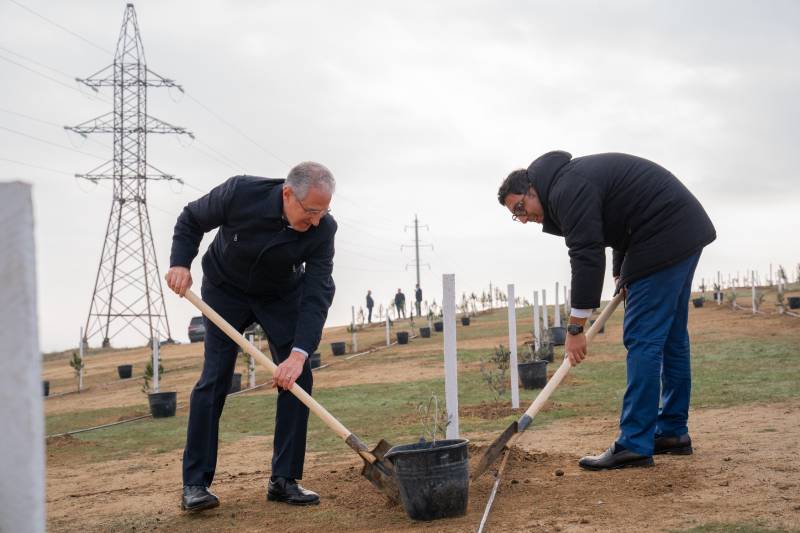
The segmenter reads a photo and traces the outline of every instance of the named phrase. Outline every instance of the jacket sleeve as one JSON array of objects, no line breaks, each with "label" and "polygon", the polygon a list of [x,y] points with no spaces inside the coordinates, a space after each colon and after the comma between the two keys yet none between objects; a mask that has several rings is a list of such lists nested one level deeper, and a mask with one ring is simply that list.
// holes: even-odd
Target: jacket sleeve
[{"label": "jacket sleeve", "polygon": [[613,260],[612,275],[615,277],[619,277],[621,272],[621,267],[625,257],[625,253],[626,252],[614,249],[613,252]]},{"label": "jacket sleeve", "polygon": [[586,180],[580,178],[570,181],[569,188],[562,188],[556,196],[554,205],[569,252],[572,275],[571,284],[571,307],[578,309],[594,309],[599,307],[605,268],[605,254],[603,240],[602,200],[597,190]]},{"label": "jacket sleeve", "polygon": [[334,238],[337,227],[334,222],[333,232],[329,238],[318,246],[306,261],[303,282],[303,288],[294,340],[294,346],[302,349],[311,354],[318,347],[327,315],[335,293],[335,286],[332,276],[334,251]]},{"label": "jacket sleeve", "polygon": [[186,205],[179,216],[174,229],[170,260],[170,266],[183,266],[189,268],[198,251],[200,243],[204,234],[225,223],[238,181],[236,177],[232,177],[213,189],[206,195]]}]

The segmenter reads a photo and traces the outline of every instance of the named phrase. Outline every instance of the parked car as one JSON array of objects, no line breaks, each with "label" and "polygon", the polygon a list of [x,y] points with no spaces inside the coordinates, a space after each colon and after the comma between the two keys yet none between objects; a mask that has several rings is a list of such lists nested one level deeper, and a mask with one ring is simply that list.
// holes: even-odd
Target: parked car
[{"label": "parked car", "polygon": [[205,328],[203,320],[203,316],[196,316],[191,319],[188,328],[188,335],[190,342],[196,342],[203,341],[205,336]]}]

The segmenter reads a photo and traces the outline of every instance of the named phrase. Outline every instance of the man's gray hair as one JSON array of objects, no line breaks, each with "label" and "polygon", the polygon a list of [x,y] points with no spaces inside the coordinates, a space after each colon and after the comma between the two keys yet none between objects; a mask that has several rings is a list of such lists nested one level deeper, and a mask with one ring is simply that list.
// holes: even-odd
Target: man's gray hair
[{"label": "man's gray hair", "polygon": [[332,195],[335,191],[336,182],[332,174],[328,168],[321,164],[314,162],[303,162],[292,168],[287,177],[286,183],[301,200],[307,196],[310,188],[319,188],[324,190]]}]

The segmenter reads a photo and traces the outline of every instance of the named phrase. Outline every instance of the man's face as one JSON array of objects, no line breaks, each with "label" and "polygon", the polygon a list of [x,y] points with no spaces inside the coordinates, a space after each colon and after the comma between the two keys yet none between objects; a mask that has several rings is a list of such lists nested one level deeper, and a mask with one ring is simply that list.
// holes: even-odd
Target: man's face
[{"label": "man's face", "polygon": [[540,224],[543,224],[544,215],[543,208],[533,188],[530,188],[526,194],[508,194],[505,199],[505,205],[512,215],[514,219],[524,224],[530,221]]},{"label": "man's face", "polygon": [[301,232],[305,232],[312,226],[318,226],[322,218],[328,214],[331,199],[331,194],[323,189],[314,187],[310,188],[305,198],[300,200],[291,188],[285,184],[282,191],[284,216],[295,231]]}]

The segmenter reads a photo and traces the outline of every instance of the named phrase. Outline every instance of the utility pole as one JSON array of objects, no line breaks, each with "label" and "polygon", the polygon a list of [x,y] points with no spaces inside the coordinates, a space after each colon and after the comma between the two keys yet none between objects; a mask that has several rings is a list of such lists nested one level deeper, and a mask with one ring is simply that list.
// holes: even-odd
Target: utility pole
[{"label": "utility pole", "polygon": [[147,87],[174,87],[183,92],[180,85],[151,71],[146,65],[143,47],[133,4],[127,3],[113,63],[87,78],[77,80],[97,92],[99,87],[114,87],[114,110],[78,125],[64,128],[84,136],[91,133],[113,133],[113,159],[78,177],[94,182],[111,179],[113,186],[113,197],[104,241],[84,333],[84,342],[88,344],[88,339],[99,336],[104,347],[110,346],[111,338],[129,327],[149,341],[155,339],[157,331],[166,332],[167,340],[171,339],[147,205],[147,180],[180,180],[157,169],[147,162],[147,134],[176,134],[193,135],[184,128],[172,125],[147,114]]},{"label": "utility pole", "polygon": [[[415,251],[415,261],[413,264],[416,269],[416,283],[421,289],[420,274],[420,247],[428,247],[433,250],[433,244],[420,244],[419,235],[419,228],[423,227],[429,230],[428,225],[420,226],[417,215],[415,214],[413,226],[405,226],[404,232],[410,228],[414,228],[414,245],[401,245],[401,249],[414,247]],[[406,264],[405,269],[407,270],[411,264]],[[424,266],[426,266],[430,269],[430,264],[425,263]]]}]

